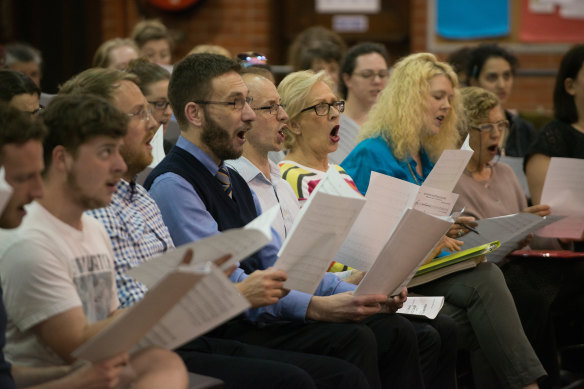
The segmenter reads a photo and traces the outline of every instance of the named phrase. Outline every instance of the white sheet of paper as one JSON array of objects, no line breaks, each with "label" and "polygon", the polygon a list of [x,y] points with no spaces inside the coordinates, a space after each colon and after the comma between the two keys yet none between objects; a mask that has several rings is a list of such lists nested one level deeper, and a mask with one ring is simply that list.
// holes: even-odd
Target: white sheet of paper
[{"label": "white sheet of paper", "polygon": [[488,254],[487,259],[493,262],[498,262],[513,251],[519,249],[519,243],[527,237],[527,235],[550,223],[553,223],[559,219],[549,216],[545,218],[529,213],[520,213],[498,217],[478,220],[476,229],[480,234],[470,232],[458,239],[464,242],[463,249],[474,247],[494,241],[498,241],[502,244],[498,249]]},{"label": "white sheet of paper", "polygon": [[467,135],[460,149],[461,150],[467,150],[475,152],[474,151],[470,146],[469,141],[470,137],[471,136]]},{"label": "white sheet of paper", "polygon": [[407,209],[412,207],[419,190],[419,186],[408,182],[376,172],[372,172],[368,189],[366,195],[367,201],[335,258],[336,261],[363,271],[369,270],[373,264]]},{"label": "white sheet of paper", "polygon": [[13,190],[12,186],[5,181],[5,169],[2,167],[0,167],[0,213],[2,213],[10,198],[12,196]]},{"label": "white sheet of paper", "polygon": [[450,222],[417,210],[408,209],[389,240],[380,253],[374,264],[354,291],[354,295],[379,294],[394,295],[399,293],[407,284],[413,276],[418,267],[422,264],[425,258],[451,226]]},{"label": "white sheet of paper", "polygon": [[109,358],[120,353],[152,346],[173,349],[204,333],[248,308],[250,304],[238,292],[234,286],[216,266],[209,264],[204,269],[194,270],[189,267],[182,266],[169,273],[137,303],[106,328],[75,350],[72,355],[78,358],[94,362]]},{"label": "white sheet of paper", "polygon": [[280,257],[273,267],[287,272],[286,288],[300,291],[311,294],[316,290],[321,279],[330,265],[331,259],[334,257],[360,212],[366,202],[365,198],[351,188],[335,168],[330,168],[326,175],[315,189],[299,213],[291,230],[280,251]]},{"label": "white sheet of paper", "polygon": [[428,317],[430,319],[435,319],[442,308],[444,303],[444,296],[409,296],[401,308],[396,312],[400,314],[404,314]]},{"label": "white sheet of paper", "polygon": [[452,192],[469,161],[474,152],[471,150],[444,150],[439,159],[424,182],[422,186],[440,189],[448,192]]},{"label": "white sheet of paper", "polygon": [[153,168],[155,167],[164,159],[165,155],[163,143],[164,141],[164,134],[163,127],[164,126],[160,125],[150,143],[152,147],[152,151],[153,159],[151,163],[148,167]]},{"label": "white sheet of paper", "polygon": [[537,232],[539,236],[578,239],[584,234],[584,159],[568,158],[561,158],[553,157],[550,162],[542,191],[541,204],[546,204],[550,206],[553,215],[568,216],[568,217]]},{"label": "white sheet of paper", "polygon": [[154,258],[128,271],[128,275],[143,283],[150,288],[171,271],[181,262],[187,250],[192,249],[194,254],[191,266],[195,267],[200,264],[215,260],[227,254],[232,256],[221,268],[225,270],[260,249],[271,241],[271,225],[279,210],[275,205],[242,228],[228,230],[201,240],[180,246],[175,249]]}]

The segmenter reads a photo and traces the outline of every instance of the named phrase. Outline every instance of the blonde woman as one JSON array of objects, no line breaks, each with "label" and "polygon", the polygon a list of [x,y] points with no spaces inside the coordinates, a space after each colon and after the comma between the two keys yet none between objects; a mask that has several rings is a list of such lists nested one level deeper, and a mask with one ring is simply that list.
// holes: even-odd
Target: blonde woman
[{"label": "blonde woman", "polygon": [[[398,62],[392,72],[387,86],[381,94],[359,134],[361,141],[341,164],[354,179],[360,191],[366,192],[371,171],[376,171],[420,185],[431,171],[433,164],[444,149],[453,148],[458,139],[457,125],[461,106],[456,75],[449,65],[438,61],[434,55],[426,53],[412,54]],[[537,380],[546,374],[524,333],[512,298],[500,269],[492,263],[482,263],[476,268],[451,275],[413,289],[417,293],[425,295],[444,295],[446,300],[443,311],[454,318],[458,325],[459,347],[470,351],[475,384],[476,388],[537,388]]]},{"label": "blonde woman", "polygon": [[[344,109],[344,101],[339,101],[332,91],[329,79],[325,72],[300,71],[290,74],[282,80],[278,88],[278,93],[289,117],[287,129],[284,130],[284,147],[290,150],[285,161],[280,162],[282,178],[290,183],[300,200],[307,198],[326,173],[329,166],[334,166],[351,186],[357,190],[350,176],[338,165],[328,165],[328,154],[337,150],[339,139],[339,117]],[[416,331],[420,355],[425,388],[452,388],[456,386],[454,377],[456,354],[456,345],[455,323],[447,316],[441,314],[429,323],[416,320],[410,320]],[[347,269],[340,263],[333,263],[330,271],[339,271]]]}]

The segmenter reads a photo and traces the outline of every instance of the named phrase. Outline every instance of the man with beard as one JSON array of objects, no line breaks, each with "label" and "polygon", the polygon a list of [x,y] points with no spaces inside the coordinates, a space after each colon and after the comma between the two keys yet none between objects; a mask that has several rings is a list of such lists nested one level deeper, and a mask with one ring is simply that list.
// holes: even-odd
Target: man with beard
[{"label": "man with beard", "polygon": [[[224,160],[238,158],[242,153],[247,134],[256,115],[249,105],[248,89],[239,73],[239,66],[235,61],[214,54],[192,54],[175,65],[169,86],[169,97],[181,131],[181,136],[176,145],[148,177],[145,184],[157,203],[175,244],[182,244],[200,239],[230,228],[241,227],[260,214],[260,206],[243,178],[233,170],[225,167]],[[232,320],[210,334],[281,349],[350,358],[350,353],[340,354],[337,349],[339,336],[352,328],[359,328],[366,340],[362,348],[369,351],[376,362],[363,368],[372,387],[423,387],[415,332],[407,320],[397,315],[376,314],[380,312],[394,312],[404,301],[403,295],[390,300],[385,295],[353,296],[354,285],[345,283],[332,274],[326,274],[314,296],[292,290],[277,302],[254,315],[248,314],[248,320]],[[244,270],[253,276],[255,269],[267,269],[274,264],[280,244],[279,235],[274,235],[274,242],[243,261],[230,278],[237,283],[247,278]],[[348,324],[344,322],[361,322],[356,324]]]},{"label": "man with beard", "polygon": [[[84,214],[84,210],[108,204],[120,178],[127,168],[119,153],[121,139],[125,135],[128,118],[102,99],[87,95],[55,97],[42,116],[49,131],[44,143],[44,196],[31,204],[21,228],[5,243],[0,270],[8,319],[6,354],[13,363],[36,367],[61,366],[73,363],[72,352],[115,320],[123,312],[118,309],[114,280],[113,252],[105,229],[98,222]],[[134,374],[122,374],[120,387],[149,388],[186,388],[187,377],[184,365],[177,355],[166,350],[151,348],[134,353],[128,360]]]},{"label": "man with beard", "polygon": [[[120,153],[127,165],[127,169],[117,186],[108,207],[89,210],[88,214],[100,221],[106,228],[114,249],[118,297],[122,307],[128,307],[141,300],[147,291],[147,287],[125,274],[129,269],[169,250],[174,249],[174,245],[157,206],[146,190],[134,181],[137,173],[150,164],[152,157],[149,143],[158,124],[151,115],[143,115],[139,119],[132,115],[136,112],[146,112],[148,103],[138,87],[136,76],[116,70],[100,69],[89,69],[76,76],[63,85],[59,94],[93,94],[107,99],[119,110],[133,118],[128,123],[128,133],[124,138]],[[187,364],[190,372],[203,374],[222,379],[227,387],[250,388],[334,387],[341,388],[359,387],[365,384],[365,378],[357,368],[343,361],[297,353],[277,351],[229,340],[201,337],[189,343],[188,350],[183,348],[178,351]],[[281,294],[281,285],[277,282],[267,288],[254,286],[265,272],[258,272],[255,277],[251,277],[236,285],[242,294],[256,307],[268,304],[268,300],[260,295]],[[210,378],[197,376],[194,380],[199,383],[209,383]]]},{"label": "man with beard", "polygon": [[[3,231],[1,240],[3,245],[8,243],[6,237],[11,234],[7,230],[17,228],[21,223],[26,213],[24,206],[41,197],[43,193],[43,187],[41,175],[44,166],[43,159],[42,143],[47,131],[42,122],[33,118],[26,112],[22,112],[6,104],[0,104],[0,166],[4,169],[6,184],[10,185],[12,192],[4,204],[0,204],[0,227]],[[86,364],[81,368],[73,368],[69,366],[62,366],[37,368],[18,365],[11,365],[5,360],[3,351],[5,344],[6,314],[2,298],[2,289],[0,286],[0,387],[4,389],[34,385],[39,389],[69,389],[95,385],[112,386],[117,382],[127,359],[127,355],[123,354],[95,364]]]}]

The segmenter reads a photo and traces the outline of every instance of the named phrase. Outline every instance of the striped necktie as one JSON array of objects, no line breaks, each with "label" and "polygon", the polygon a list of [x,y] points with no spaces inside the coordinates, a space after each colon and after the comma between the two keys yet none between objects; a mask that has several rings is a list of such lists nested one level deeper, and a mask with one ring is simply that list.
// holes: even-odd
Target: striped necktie
[{"label": "striped necktie", "polygon": [[229,175],[226,167],[224,166],[220,166],[218,171],[215,177],[216,177],[221,184],[224,190],[229,197],[232,198],[232,190]]}]

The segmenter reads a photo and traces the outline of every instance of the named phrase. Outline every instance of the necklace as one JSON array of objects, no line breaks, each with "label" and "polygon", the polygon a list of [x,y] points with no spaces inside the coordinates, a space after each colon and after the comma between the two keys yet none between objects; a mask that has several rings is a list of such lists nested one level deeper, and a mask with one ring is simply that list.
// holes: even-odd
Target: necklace
[{"label": "necklace", "polygon": [[408,163],[408,167],[412,176],[414,180],[417,185],[420,185],[419,181],[416,176],[409,162]]}]

